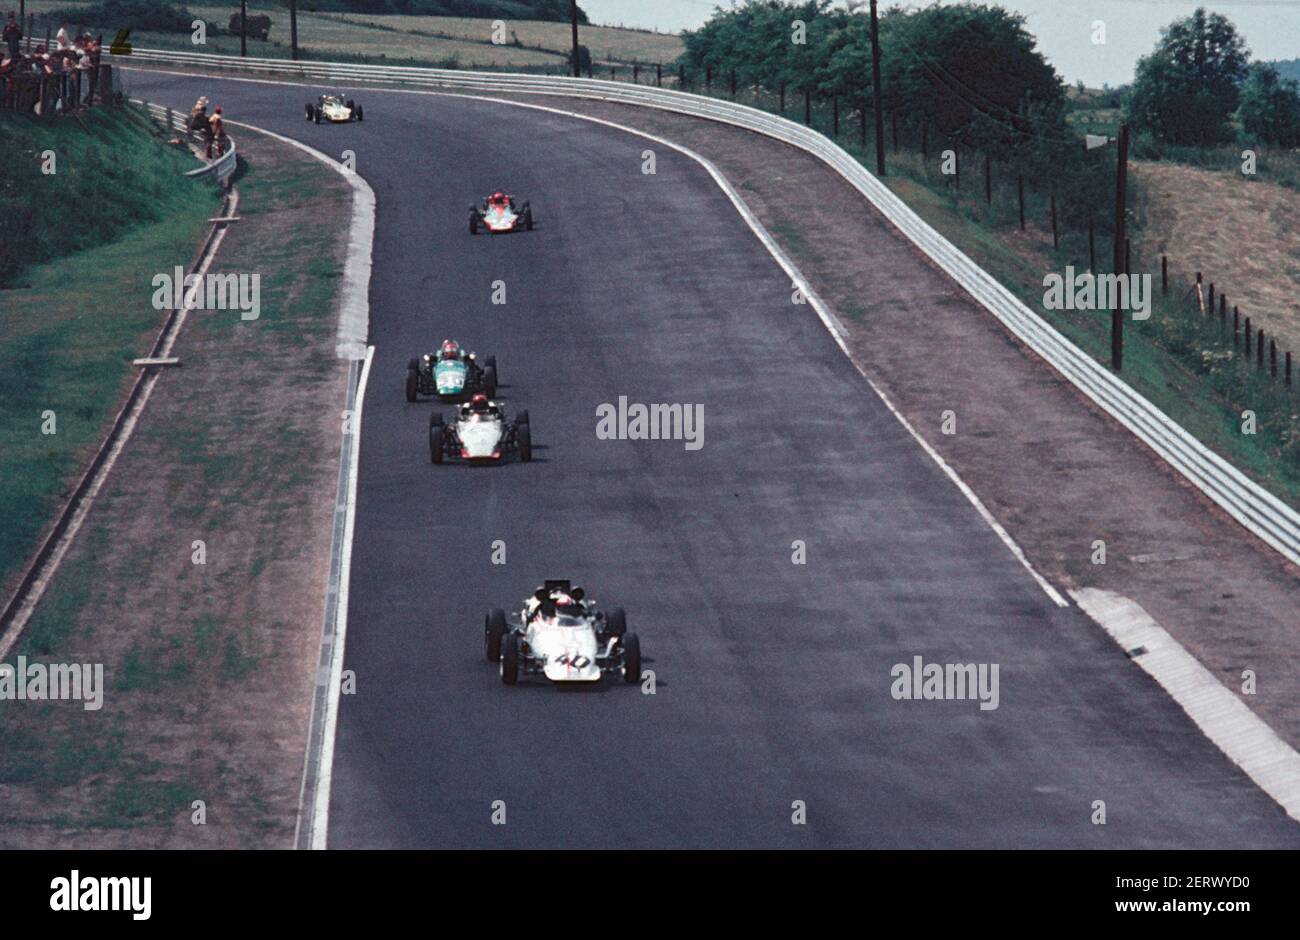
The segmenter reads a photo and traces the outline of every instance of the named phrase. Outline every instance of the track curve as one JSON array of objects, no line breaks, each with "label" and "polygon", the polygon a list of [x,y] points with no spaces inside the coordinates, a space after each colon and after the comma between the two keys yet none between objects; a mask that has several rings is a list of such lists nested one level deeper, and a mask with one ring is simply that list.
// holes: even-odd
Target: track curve
[{"label": "track curve", "polygon": [[[361,90],[365,124],[315,127],[300,118],[311,87],[129,72],[130,93],[181,108],[206,93],[233,118],[289,135],[334,156],[349,148],[379,201],[370,309],[374,364],[366,400],[345,668],[356,672],[357,693],[341,700],[331,802],[330,847],[1235,847],[1300,845],[1297,828],[1077,609],[1058,610],[862,380],[707,174],[690,159],[626,133],[549,113],[458,97]],[[531,683],[507,690],[480,655],[483,608],[514,606],[543,576],[577,578],[602,602],[624,605],[659,686],[653,697],[619,685],[572,691]],[[432,404],[407,405],[401,386],[406,359],[447,336],[498,358],[506,405],[531,411],[536,459],[532,465],[430,467],[423,433]],[[890,697],[892,665],[924,661],[1000,664],[1000,707],[981,712],[974,702],[899,702]],[[597,440],[595,408],[625,396],[632,402],[703,404],[705,447],[691,453],[678,442]],[[532,201],[539,227],[530,235],[470,238],[463,223],[467,205],[500,186]],[[1107,825],[1092,825],[1093,801],[1107,802]],[[807,565],[791,564],[793,541],[807,543]],[[493,541],[505,542],[507,564],[491,564]],[[807,825],[791,824],[793,802],[807,806]],[[495,280],[505,281],[507,303],[490,303]],[[495,800],[506,802],[506,825],[491,823]],[[642,174],[644,150],[655,150],[656,174]]]}]

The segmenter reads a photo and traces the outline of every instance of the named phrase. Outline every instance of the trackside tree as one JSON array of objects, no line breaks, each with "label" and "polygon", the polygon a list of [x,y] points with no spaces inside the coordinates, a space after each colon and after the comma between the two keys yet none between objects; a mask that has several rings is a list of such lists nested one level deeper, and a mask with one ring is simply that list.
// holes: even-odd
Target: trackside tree
[{"label": "trackside tree", "polygon": [[886,135],[924,146],[931,160],[948,148],[967,157],[978,153],[996,162],[1001,177],[1020,176],[1029,190],[1055,194],[1060,226],[1086,230],[1089,210],[1107,204],[1114,176],[1114,162],[1084,151],[1083,141],[1066,120],[1072,106],[1060,77],[1039,52],[1022,16],[988,4],[942,5],[919,9],[887,8],[878,17],[882,72],[879,90],[872,86],[870,18],[865,4],[853,4],[851,10],[832,8],[827,0],[792,3],[779,0],[752,0],[718,12],[699,29],[684,34],[685,51],[680,62],[698,85],[701,74],[712,73],[715,83],[734,69],[739,87],[760,87],[770,92],[786,91],[788,116],[799,118],[804,90],[839,114],[850,108],[861,111],[864,129],[866,113],[877,108],[887,116]]},{"label": "trackside tree", "polygon": [[1230,118],[1240,102],[1241,86],[1248,76],[1248,50],[1232,23],[1226,17],[1198,8],[1192,15],[1175,21],[1162,31],[1162,37],[1155,50],[1138,61],[1128,107],[1129,124],[1152,135],[1157,141],[1182,145],[1209,146],[1233,139]]}]

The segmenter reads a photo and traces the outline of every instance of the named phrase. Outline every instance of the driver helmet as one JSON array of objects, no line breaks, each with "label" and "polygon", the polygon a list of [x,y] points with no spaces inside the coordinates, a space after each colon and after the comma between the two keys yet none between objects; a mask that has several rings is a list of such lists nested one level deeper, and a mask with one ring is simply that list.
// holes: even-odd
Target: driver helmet
[{"label": "driver helmet", "polygon": [[501,191],[495,191],[490,198],[490,202],[500,205],[505,203],[507,200],[505,193]]},{"label": "driver helmet", "polygon": [[583,612],[581,604],[568,594],[561,592],[552,593],[552,600],[556,607],[557,613],[573,616],[580,616]]},{"label": "driver helmet", "polygon": [[473,396],[470,403],[471,409],[477,413],[487,413],[490,402],[485,394],[479,393]]},{"label": "driver helmet", "polygon": [[441,347],[440,354],[440,358],[444,360],[452,360],[460,358],[461,350],[458,343],[450,339],[446,339]]}]

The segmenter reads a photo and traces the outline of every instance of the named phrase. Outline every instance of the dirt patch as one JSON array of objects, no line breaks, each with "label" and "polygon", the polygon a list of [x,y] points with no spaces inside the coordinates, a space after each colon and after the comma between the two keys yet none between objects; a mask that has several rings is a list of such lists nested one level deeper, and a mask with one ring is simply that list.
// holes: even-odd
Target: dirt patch
[{"label": "dirt patch", "polygon": [[[1300,571],[1249,534],[1021,344],[825,165],[795,148],[728,125],[632,106],[570,98],[520,95],[517,100],[570,110],[621,123],[682,143],[715,163],[849,329],[852,354],[920,432],[963,477],[1023,548],[1034,566],[1059,586],[1104,588],[1135,599],[1229,688],[1240,693],[1243,669],[1255,670],[1258,692],[1242,699],[1294,746],[1300,745],[1300,638],[1295,613]],[[956,434],[941,434],[942,413],[956,414]],[[1093,564],[1096,540],[1105,541],[1106,564]],[[846,213],[845,205],[863,205],[863,213]]]},{"label": "dirt patch", "polygon": [[[346,242],[351,190],[338,175],[290,147],[247,132],[238,143],[250,169],[239,182],[241,221],[231,226],[212,272],[261,276],[260,318],[244,321],[238,309],[192,312],[174,349],[183,366],[163,374],[133,436],[15,652],[47,662],[103,663],[105,676],[104,707],[88,712],[75,702],[0,704],[0,847],[289,847],[295,825],[327,579],[346,367],[335,355],[335,298]],[[150,287],[145,282],[128,302],[148,303]],[[202,801],[206,824],[195,825],[196,801]]]},{"label": "dirt patch", "polygon": [[1137,161],[1134,165],[1134,175],[1144,185],[1147,199],[1148,233],[1158,233],[1150,247],[1169,256],[1171,267],[1190,279],[1200,270],[1207,282],[1214,281],[1218,292],[1226,292],[1229,303],[1240,306],[1242,315],[1252,317],[1252,325],[1277,338],[1280,349],[1300,354],[1300,243],[1293,233],[1300,228],[1300,191],[1267,182],[1247,179],[1239,175],[1174,164]]}]

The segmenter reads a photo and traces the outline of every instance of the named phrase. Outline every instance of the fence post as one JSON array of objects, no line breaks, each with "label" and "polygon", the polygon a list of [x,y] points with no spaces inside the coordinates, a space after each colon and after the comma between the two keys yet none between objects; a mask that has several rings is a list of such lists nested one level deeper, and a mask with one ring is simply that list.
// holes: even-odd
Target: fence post
[{"label": "fence post", "polygon": [[1270,367],[1270,373],[1271,377],[1276,378],[1277,374],[1277,351],[1275,338],[1270,338],[1269,345]]},{"label": "fence post", "polygon": [[679,89],[684,89],[686,86],[686,80],[684,64],[679,64]]},{"label": "fence post", "polygon": [[1251,352],[1251,346],[1253,333],[1251,323],[1251,318],[1247,316],[1244,322],[1244,337],[1245,345],[1244,350],[1245,356],[1249,359]]},{"label": "fence post", "polygon": [[784,116],[786,105],[786,84],[783,80],[779,85],[779,113]]},{"label": "fence post", "polygon": [[1235,304],[1233,307],[1233,348],[1235,352],[1240,346],[1240,324],[1239,309]]},{"label": "fence post", "polygon": [[634,84],[639,84],[639,63],[634,63],[633,70],[633,78]]},{"label": "fence post", "polygon": [[1210,281],[1208,291],[1208,299],[1206,311],[1208,315],[1213,313],[1215,302],[1215,283]]},{"label": "fence post", "polygon": [[656,87],[662,87],[662,64],[657,62],[656,67]]},{"label": "fence post", "polygon": [[1050,193],[1050,208],[1052,232],[1054,249],[1059,249],[1059,239],[1057,221],[1057,214],[1055,192]]},{"label": "fence post", "polygon": [[1088,215],[1088,239],[1089,261],[1089,272],[1095,272],[1095,232],[1093,211],[1089,210]]},{"label": "fence post", "polygon": [[809,88],[805,87],[804,92],[804,124],[811,127],[811,92]]},{"label": "fence post", "polygon": [[1168,295],[1168,279],[1167,256],[1163,254],[1161,256],[1161,266],[1162,292],[1164,295]]},{"label": "fence post", "polygon": [[1257,367],[1263,369],[1264,353],[1264,332],[1263,328],[1258,328],[1256,349],[1257,359]]},{"label": "fence post", "polygon": [[1226,328],[1226,295],[1220,294],[1219,301],[1219,331],[1221,335]]},{"label": "fence post", "polygon": [[1025,229],[1024,194],[1023,175],[1017,175],[1017,182],[1018,201],[1019,215],[1019,226],[1022,233]]},{"label": "fence post", "polygon": [[736,93],[736,75],[735,70],[733,67],[730,71],[730,95],[734,100]]}]

